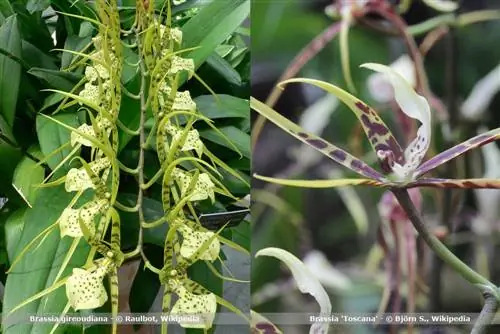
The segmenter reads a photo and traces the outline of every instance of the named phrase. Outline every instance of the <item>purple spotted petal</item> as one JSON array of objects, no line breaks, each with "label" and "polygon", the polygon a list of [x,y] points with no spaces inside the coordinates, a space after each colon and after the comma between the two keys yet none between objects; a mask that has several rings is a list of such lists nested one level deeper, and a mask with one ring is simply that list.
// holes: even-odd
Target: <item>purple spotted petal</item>
[{"label": "purple spotted petal", "polygon": [[367,178],[373,179],[381,182],[385,182],[385,177],[364,162],[325,140],[315,135],[306,132],[299,126],[281,115],[265,104],[251,97],[250,101],[252,109],[258,112],[279,127],[304,143],[310,146],[319,152],[331,159],[357,173]]},{"label": "purple spotted petal", "polygon": [[407,188],[422,187],[447,188],[468,188],[491,189],[500,189],[500,179],[484,179],[480,178],[474,179],[453,179],[431,178],[424,178],[413,182],[407,185]]},{"label": "purple spotted petal", "polygon": [[403,152],[399,144],[387,126],[379,116],[375,110],[371,108],[366,104],[347,92],[334,85],[319,80],[300,78],[292,79],[280,83],[280,86],[290,83],[307,83],[318,87],[332,94],[348,106],[354,113],[360,122],[375,153],[382,151],[388,151],[393,152],[396,163],[404,163]]},{"label": "purple spotted petal", "polygon": [[476,136],[443,152],[437,155],[426,161],[422,164],[416,169],[415,177],[423,175],[435,168],[445,163],[470,150],[487,144],[496,140],[500,138],[500,128],[497,128]]}]

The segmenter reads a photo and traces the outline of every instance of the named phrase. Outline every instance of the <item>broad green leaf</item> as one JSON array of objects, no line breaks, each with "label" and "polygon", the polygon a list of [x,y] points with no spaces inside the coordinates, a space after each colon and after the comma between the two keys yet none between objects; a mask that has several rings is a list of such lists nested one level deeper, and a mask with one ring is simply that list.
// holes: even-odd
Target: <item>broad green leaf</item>
[{"label": "broad green leaf", "polygon": [[[2,98],[0,104],[0,115],[3,115],[7,123],[11,127],[13,127],[19,90],[21,75],[21,66],[20,64],[4,55],[0,55],[0,90],[2,93]],[[10,16],[0,28],[0,47],[16,57],[21,58],[21,39],[17,21],[17,16]]]},{"label": "broad green leaf", "polygon": [[212,120],[220,118],[249,118],[249,102],[250,101],[229,95],[221,94],[216,97],[209,95],[202,95],[195,98],[194,100],[200,113]]},{"label": "broad green leaf", "polygon": [[58,68],[56,64],[57,58],[53,57],[53,55],[45,53],[34,45],[22,39],[22,60],[25,66],[25,70],[28,70],[29,68],[36,67],[53,70],[57,70]]},{"label": "broad green leaf", "polygon": [[42,68],[32,68],[27,72],[30,74],[47,82],[48,83],[48,87],[60,90],[65,91],[71,91],[76,84],[81,80],[82,76],[69,72],[67,72]]},{"label": "broad green leaf", "polygon": [[26,6],[27,9],[29,13],[33,13],[37,11],[43,11],[47,9],[50,5],[50,0],[29,0]]},{"label": "broad green leaf", "polygon": [[[29,333],[48,333],[54,324],[47,323],[25,323],[15,324],[15,320],[35,314],[61,313],[67,301],[64,289],[59,289],[44,297],[25,306],[8,316],[6,315],[19,304],[52,285],[55,278],[73,240],[69,238],[60,239],[60,235],[56,228],[48,234],[41,245],[33,248],[24,255],[9,274],[6,282],[2,324],[4,333],[8,334]],[[28,210],[25,216],[25,222],[20,241],[17,247],[16,254],[20,252],[26,245],[42,231],[55,222],[72,199],[73,195],[65,191],[63,186],[39,189],[39,194],[32,209]],[[87,257],[89,250],[88,245],[81,241],[62,277],[68,276],[73,267],[83,265]],[[61,323],[60,328],[65,328]]]},{"label": "broad green leaf", "polygon": [[[44,155],[47,156],[52,153],[63,145],[68,144],[67,146],[49,158],[47,162],[51,169],[53,169],[71,152],[71,148],[69,144],[70,140],[70,131],[49,119],[39,115],[36,120],[36,125],[38,138],[41,150]],[[59,114],[52,117],[57,120],[75,128],[79,126],[78,118],[76,114]],[[63,170],[68,170],[68,165],[63,166]]]},{"label": "broad green leaf", "polygon": [[199,11],[198,14],[188,21],[182,28],[184,39],[183,44],[183,48],[200,47],[200,48],[189,53],[184,57],[193,59],[197,68],[209,57],[220,44],[226,40],[228,36],[235,31],[248,16],[250,11],[250,0],[234,0],[232,1],[214,1]]},{"label": "broad green leaf", "polygon": [[[249,159],[251,155],[250,148],[250,138],[249,134],[244,132],[237,128],[233,126],[224,126],[218,128],[226,137],[230,139],[233,145],[241,152],[243,156]],[[200,130],[199,132],[202,137],[208,140],[228,148],[234,150],[233,146],[232,146],[223,138],[212,130]]]},{"label": "broad green leaf", "polygon": [[[37,186],[43,181],[44,177],[44,168],[31,159],[27,157],[23,157],[20,163],[18,164],[14,173],[12,184],[16,190],[31,208],[35,200],[38,189]],[[40,156],[40,151],[37,147],[35,150],[29,150],[35,156]]]},{"label": "broad green leaf", "polygon": [[273,123],[297,139],[311,147],[336,162],[361,175],[367,178],[380,181],[386,180],[384,176],[362,161],[343,150],[321,138],[313,134],[307,132],[299,126],[278,113],[268,106],[252,97],[251,96],[250,103],[252,108]]},{"label": "broad green leaf", "polygon": [[211,67],[212,67],[214,71],[221,75],[228,83],[238,86],[242,85],[242,80],[240,74],[224,59],[220,56],[216,54],[212,54],[208,59],[207,57],[206,64]]},{"label": "broad green leaf", "polygon": [[21,208],[11,213],[7,219],[5,223],[5,234],[6,246],[9,262],[12,263],[14,259],[14,256],[20,240],[24,226],[25,222],[25,216],[28,211],[28,208]]}]

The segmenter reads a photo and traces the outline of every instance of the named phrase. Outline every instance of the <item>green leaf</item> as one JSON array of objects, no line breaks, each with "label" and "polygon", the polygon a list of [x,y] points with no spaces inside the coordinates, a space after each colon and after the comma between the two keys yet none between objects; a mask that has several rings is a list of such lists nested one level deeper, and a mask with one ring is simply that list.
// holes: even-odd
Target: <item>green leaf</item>
[{"label": "green leaf", "polygon": [[[70,141],[70,131],[47,118],[46,117],[38,116],[36,120],[36,126],[39,143],[42,153],[46,156]],[[52,156],[47,162],[50,168],[53,169],[72,151],[69,145]],[[76,129],[79,125],[78,119],[76,114],[59,114],[52,117]],[[63,169],[68,168],[63,166]]]},{"label": "green leaf", "polygon": [[78,82],[83,76],[69,72],[54,70],[47,69],[43,68],[32,68],[27,72],[30,74],[47,82],[48,83],[48,87],[64,91],[71,91]]},{"label": "green leaf", "polygon": [[25,215],[28,210],[27,208],[21,208],[11,213],[7,219],[5,223],[5,232],[6,246],[9,262],[12,263],[14,259],[15,253],[21,237],[25,222]]},{"label": "green leaf", "polygon": [[[3,115],[10,127],[13,127],[16,109],[17,100],[21,76],[21,65],[15,61],[3,55],[0,55],[0,90],[2,93],[2,98],[0,104],[0,115]],[[17,16],[14,15],[8,18],[0,28],[0,47],[8,52],[17,58],[21,58],[21,39],[17,23]]]},{"label": "green leaf", "polygon": [[[44,177],[44,168],[31,159],[27,157],[23,157],[23,158],[16,168],[14,174],[12,183],[16,190],[31,208],[35,200],[38,188],[34,187],[38,185],[43,181]],[[34,152],[34,150],[29,150],[33,155],[37,156],[41,155]],[[35,151],[40,152],[38,148]]]},{"label": "green leaf", "polygon": [[219,74],[229,83],[238,86],[242,85],[242,80],[240,74],[232,67],[230,63],[219,55],[214,53],[206,60],[206,64],[211,67]]},{"label": "green leaf", "polygon": [[[47,236],[41,245],[32,249],[25,254],[8,275],[5,287],[5,292],[2,324],[4,333],[8,334],[29,333],[48,333],[54,324],[48,323],[19,323],[16,319],[25,319],[30,315],[37,314],[61,313],[67,301],[64,289],[59,289],[46,296],[27,305],[14,312],[11,316],[7,316],[8,312],[28,298],[51,286],[69,249],[73,239],[69,238],[60,239],[58,226],[47,235]],[[25,225],[16,251],[16,255],[34,238],[42,231],[54,223],[59,217],[74,195],[65,191],[63,186],[40,189],[39,194],[32,209],[28,210],[25,217]],[[66,277],[73,267],[79,267],[83,265],[90,249],[82,239],[62,277]],[[61,324],[61,329],[65,326]]]},{"label": "green leaf", "polygon": [[251,248],[251,226],[249,222],[245,221],[233,228],[232,229],[232,240],[250,252]]},{"label": "green leaf", "polygon": [[202,95],[194,99],[198,109],[203,115],[210,119],[227,118],[249,118],[249,102],[248,100],[235,97],[229,95],[219,94],[216,99],[213,95]]},{"label": "green leaf", "polygon": [[26,6],[26,10],[27,9],[29,13],[33,13],[39,11],[43,11],[49,7],[50,5],[50,0],[29,0]]},{"label": "green leaf", "polygon": [[[218,128],[226,137],[230,139],[233,145],[236,146],[243,156],[249,159],[251,155],[250,146],[250,135],[233,126],[224,126]],[[208,130],[200,130],[199,132],[202,137],[208,140],[230,149],[233,150],[235,149],[223,138],[218,134],[212,130],[206,129]]]},{"label": "green leaf", "polygon": [[183,48],[200,47],[196,50],[192,51],[186,55],[186,58],[192,58],[197,68],[215,51],[216,47],[226,40],[242,23],[248,17],[250,10],[250,1],[246,0],[235,0],[231,1],[214,1],[199,11],[198,14],[191,19],[182,27],[184,39],[183,44]]}]

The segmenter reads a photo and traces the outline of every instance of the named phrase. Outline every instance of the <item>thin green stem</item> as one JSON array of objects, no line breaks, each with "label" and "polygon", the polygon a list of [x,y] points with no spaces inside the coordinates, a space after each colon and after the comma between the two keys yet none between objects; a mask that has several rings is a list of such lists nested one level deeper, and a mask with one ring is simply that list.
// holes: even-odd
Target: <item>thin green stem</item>
[{"label": "thin green stem", "polygon": [[448,265],[465,279],[472,284],[490,287],[496,289],[495,285],[487,279],[475,271],[457,257],[440,241],[426,227],[420,214],[415,207],[411,200],[407,190],[405,189],[394,188],[391,190],[407,214],[409,219],[412,223],[419,234],[428,246]]}]

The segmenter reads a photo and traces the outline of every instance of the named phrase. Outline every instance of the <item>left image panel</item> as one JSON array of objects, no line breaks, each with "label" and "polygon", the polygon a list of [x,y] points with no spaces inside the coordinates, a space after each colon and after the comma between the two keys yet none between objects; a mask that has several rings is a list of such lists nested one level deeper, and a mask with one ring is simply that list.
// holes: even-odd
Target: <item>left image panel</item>
[{"label": "left image panel", "polygon": [[0,220],[3,235],[0,244],[0,289],[2,295],[2,332],[7,334],[52,333],[242,333],[249,333],[250,275],[250,82],[250,0],[186,0],[54,1],[5,2],[0,8]]}]

